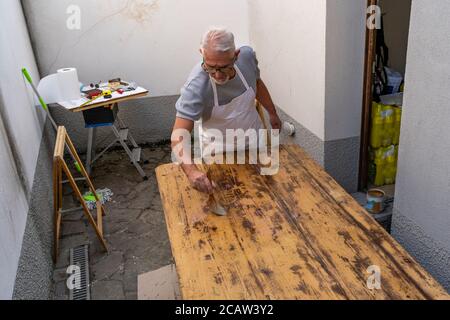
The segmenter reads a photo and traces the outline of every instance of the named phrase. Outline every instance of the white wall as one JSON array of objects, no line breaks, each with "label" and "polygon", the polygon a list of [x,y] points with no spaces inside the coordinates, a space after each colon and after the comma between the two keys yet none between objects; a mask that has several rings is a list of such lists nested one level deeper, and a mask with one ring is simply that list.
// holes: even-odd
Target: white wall
[{"label": "white wall", "polygon": [[27,67],[33,77],[37,79],[38,75],[20,2],[19,0],[1,0],[0,5],[0,104],[1,111],[0,126],[0,267],[0,299],[11,299],[19,259],[28,211],[28,204],[42,135],[43,115],[34,105],[34,98],[21,73],[21,67]]},{"label": "white wall", "polygon": [[361,132],[362,101],[363,93],[364,72],[366,17],[367,0],[328,0],[327,5],[326,68],[326,91],[325,130],[325,140],[330,141],[360,136]]},{"label": "white wall", "polygon": [[413,1],[407,63],[404,107],[402,122],[398,170],[393,222],[393,234],[450,292],[450,124],[450,43],[449,39],[450,29],[450,2],[443,0]]},{"label": "white wall", "polygon": [[260,62],[262,76],[274,98],[276,104],[295,120],[308,129],[323,141],[325,136],[324,118],[325,114],[325,54],[326,32],[326,0],[275,1],[269,0],[249,0],[250,30],[250,40],[256,51]]},{"label": "white wall", "polygon": [[[177,95],[192,68],[201,58],[198,50],[202,33],[211,25],[225,25],[235,32],[239,44],[248,44],[248,10],[247,2],[242,0],[191,0],[187,1],[173,0],[135,0],[131,1],[115,0],[25,0],[24,2],[31,29],[33,39],[36,43],[39,65],[44,76],[62,67],[76,67],[79,72],[80,80],[87,83],[119,77],[136,81],[149,89],[152,96]],[[67,30],[66,21],[69,17],[65,10],[73,3],[81,8],[81,30]]]},{"label": "white wall", "polygon": [[366,0],[328,0],[312,1],[308,0],[290,1],[249,0],[250,20],[250,39],[259,57],[262,74],[277,104],[290,116],[325,142],[359,136],[361,129],[361,120],[365,37],[365,18]]},{"label": "white wall", "polygon": [[6,299],[10,299],[12,295],[15,277],[17,269],[23,234],[25,223],[26,214],[28,210],[28,205],[26,197],[17,174],[17,170],[6,136],[5,128],[0,120],[0,157],[1,161],[0,172],[2,179],[0,186],[0,254],[2,258],[0,260],[0,300]]},{"label": "white wall", "polygon": [[[147,87],[153,96],[173,95],[178,93],[193,65],[199,60],[198,47],[200,37],[208,25],[227,25],[236,33],[238,44],[250,43],[257,51],[263,76],[277,104],[290,116],[324,141],[359,136],[361,116],[364,42],[364,0],[335,1],[317,0],[282,1],[260,0],[193,0],[187,1],[165,0],[136,0],[132,1],[112,0],[91,1],[87,0],[25,0],[24,2],[42,74],[46,75],[62,67],[72,66],[78,68],[80,79],[87,83],[94,81],[105,80],[118,76],[135,80]],[[81,30],[67,30],[66,21],[70,16],[65,12],[71,3],[81,7]]]}]

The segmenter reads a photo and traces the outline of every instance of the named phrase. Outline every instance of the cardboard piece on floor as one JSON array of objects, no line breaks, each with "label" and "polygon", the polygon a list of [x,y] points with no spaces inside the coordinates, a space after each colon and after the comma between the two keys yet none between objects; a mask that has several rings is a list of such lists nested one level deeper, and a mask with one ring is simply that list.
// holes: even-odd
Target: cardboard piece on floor
[{"label": "cardboard piece on floor", "polygon": [[181,300],[181,296],[179,288],[179,283],[175,265],[169,265],[158,270],[154,271],[144,274],[138,276],[138,300]]}]

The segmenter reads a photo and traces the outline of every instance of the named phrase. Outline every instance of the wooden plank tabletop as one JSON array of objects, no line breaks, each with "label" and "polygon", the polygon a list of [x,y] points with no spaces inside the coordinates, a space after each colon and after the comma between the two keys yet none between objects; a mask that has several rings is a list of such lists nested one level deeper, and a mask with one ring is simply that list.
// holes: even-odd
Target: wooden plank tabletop
[{"label": "wooden plank tabletop", "polygon": [[[446,292],[362,207],[298,146],[282,146],[280,153],[281,167],[276,176],[260,176],[255,165],[217,165],[210,167],[215,180],[230,199],[231,208],[227,217],[220,217],[210,214],[207,206],[208,196],[195,191],[190,185],[180,167],[174,164],[164,165],[156,169],[173,254],[179,276],[182,298],[189,300],[218,299],[252,300],[257,299],[450,299]],[[370,290],[367,286],[368,268],[373,265],[379,266],[381,273],[381,290]]]},{"label": "wooden plank tabletop", "polygon": [[117,103],[120,103],[131,100],[144,97],[148,95],[149,91],[145,90],[146,91],[142,92],[136,94],[128,95],[124,97],[119,97],[102,101],[100,102],[95,102],[82,107],[81,107],[70,109],[70,111],[76,113],[85,111],[97,108],[104,107],[106,108],[111,106]]}]

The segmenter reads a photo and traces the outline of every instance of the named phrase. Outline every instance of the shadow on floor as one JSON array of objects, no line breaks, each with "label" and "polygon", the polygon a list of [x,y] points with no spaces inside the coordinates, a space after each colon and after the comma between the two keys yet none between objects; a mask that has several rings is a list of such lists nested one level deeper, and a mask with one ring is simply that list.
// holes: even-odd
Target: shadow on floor
[{"label": "shadow on floor", "polygon": [[[92,177],[94,185],[97,189],[110,188],[114,194],[112,201],[106,204],[107,215],[103,221],[105,238],[109,246],[109,254],[104,253],[92,227],[88,224],[81,211],[65,215],[63,219],[60,256],[54,272],[54,299],[59,300],[68,299],[69,294],[66,284],[67,275],[66,270],[69,264],[69,250],[80,245],[89,244],[90,257],[91,298],[95,300],[124,299],[137,299],[137,280],[139,275],[155,270],[173,263],[170,245],[156,179],[155,172],[156,167],[162,164],[170,163],[170,145],[156,146],[143,149],[144,158],[151,162],[143,167],[150,179],[144,182],[130,162],[124,151],[116,150],[108,153],[96,163]],[[64,208],[78,206],[73,200],[73,196],[69,193],[64,196]]]}]

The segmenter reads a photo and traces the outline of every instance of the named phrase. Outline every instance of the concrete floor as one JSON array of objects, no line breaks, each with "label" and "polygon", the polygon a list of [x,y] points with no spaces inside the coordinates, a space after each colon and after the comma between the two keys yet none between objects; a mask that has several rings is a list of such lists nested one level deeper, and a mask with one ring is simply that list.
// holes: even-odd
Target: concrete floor
[{"label": "concrete floor", "polygon": [[[97,189],[110,188],[114,194],[113,200],[106,205],[107,215],[104,219],[104,226],[105,238],[109,246],[109,254],[104,253],[92,228],[84,217],[82,211],[65,215],[63,220],[60,256],[54,272],[54,299],[59,300],[68,299],[69,292],[66,286],[67,275],[66,270],[69,264],[69,249],[80,245],[89,244],[90,258],[91,298],[95,300],[124,299],[137,299],[137,279],[138,275],[152,271],[173,263],[170,245],[167,233],[166,226],[155,174],[155,168],[161,164],[170,163],[170,145],[155,146],[143,149],[144,157],[151,162],[143,167],[149,177],[149,181],[143,181],[134,167],[130,163],[124,151],[117,150],[107,153],[95,166],[92,176],[94,185]],[[76,206],[72,196],[69,191],[64,197],[65,203],[64,208]]]}]

